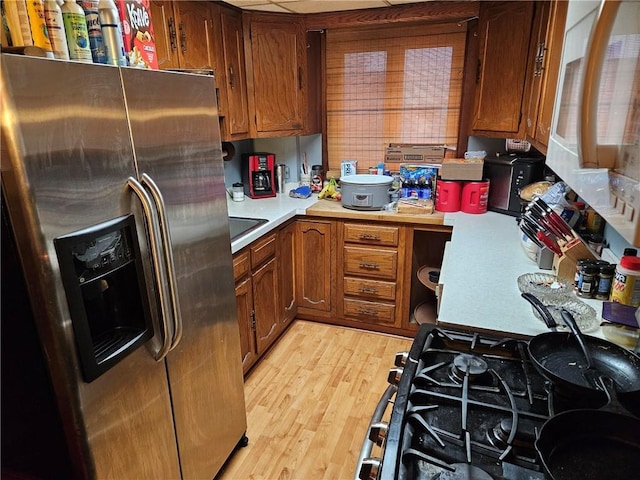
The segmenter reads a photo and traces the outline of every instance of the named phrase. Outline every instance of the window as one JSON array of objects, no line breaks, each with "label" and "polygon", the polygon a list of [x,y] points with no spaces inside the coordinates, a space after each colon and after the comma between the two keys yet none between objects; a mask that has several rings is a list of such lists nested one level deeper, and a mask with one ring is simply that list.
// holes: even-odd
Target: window
[{"label": "window", "polygon": [[[366,173],[369,167],[384,161],[385,148],[391,143],[423,143],[455,146],[457,142],[463,76],[466,30],[466,24],[449,24],[445,25],[379,26],[373,28],[329,30],[327,36],[327,138],[329,170],[339,170],[342,160],[358,160],[358,173]],[[399,168],[387,165],[394,172]]]}]

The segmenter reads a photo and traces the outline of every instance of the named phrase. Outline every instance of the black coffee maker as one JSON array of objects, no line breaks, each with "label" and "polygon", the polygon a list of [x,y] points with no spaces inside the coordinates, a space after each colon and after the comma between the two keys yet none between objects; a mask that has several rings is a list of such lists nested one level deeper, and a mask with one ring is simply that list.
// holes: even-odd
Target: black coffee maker
[{"label": "black coffee maker", "polygon": [[269,153],[252,153],[243,155],[243,163],[245,190],[245,194],[252,198],[264,198],[276,196],[275,176],[275,154]]}]

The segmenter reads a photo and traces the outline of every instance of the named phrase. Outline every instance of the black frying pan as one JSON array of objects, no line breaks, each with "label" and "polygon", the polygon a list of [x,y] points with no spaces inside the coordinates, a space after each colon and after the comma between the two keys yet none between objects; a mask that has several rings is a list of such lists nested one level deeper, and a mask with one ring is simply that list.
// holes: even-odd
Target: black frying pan
[{"label": "black frying pan", "polygon": [[599,378],[605,390],[611,394],[608,405],[600,409],[571,410],[555,415],[545,422],[534,445],[540,456],[547,476],[552,480],[625,480],[636,478],[640,470],[640,419],[620,413],[623,409],[619,406],[611,379]]},{"label": "black frying pan", "polygon": [[[528,347],[531,360],[537,370],[559,389],[568,393],[580,395],[602,404],[607,401],[606,393],[585,376],[586,364],[585,356],[574,334],[570,333],[548,332],[533,337],[530,341]],[[640,407],[640,357],[629,351],[613,343],[593,336],[583,335],[584,342],[592,357],[593,367],[597,373],[610,378],[622,404],[637,414]],[[543,319],[548,317],[542,314]]]}]

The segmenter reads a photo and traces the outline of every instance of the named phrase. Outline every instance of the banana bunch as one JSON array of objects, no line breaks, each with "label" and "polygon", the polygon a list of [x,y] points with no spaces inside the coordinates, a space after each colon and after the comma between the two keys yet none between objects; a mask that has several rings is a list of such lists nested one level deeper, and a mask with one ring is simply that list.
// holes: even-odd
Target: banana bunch
[{"label": "banana bunch", "polygon": [[335,178],[331,178],[328,184],[324,186],[318,194],[318,199],[322,199],[324,198],[337,200],[341,200],[341,194],[338,188]]}]

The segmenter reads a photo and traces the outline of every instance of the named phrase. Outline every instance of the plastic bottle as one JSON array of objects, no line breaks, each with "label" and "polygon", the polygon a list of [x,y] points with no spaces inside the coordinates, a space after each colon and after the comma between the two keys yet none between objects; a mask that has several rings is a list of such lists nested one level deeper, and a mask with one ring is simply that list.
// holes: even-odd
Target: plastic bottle
[{"label": "plastic bottle", "polygon": [[107,63],[112,65],[127,66],[127,61],[124,48],[121,23],[118,11],[113,0],[99,0],[98,9],[99,19],[101,26],[104,44],[106,49]]},{"label": "plastic bottle", "polygon": [[11,37],[12,46],[31,46],[33,43],[27,10],[26,2],[23,0],[16,0],[9,2],[7,1],[3,2],[3,6],[4,12]]},{"label": "plastic bottle", "polygon": [[611,289],[610,301],[617,302],[626,305],[630,305],[636,307],[640,306],[640,257],[630,256],[623,256],[617,266]]},{"label": "plastic bottle", "polygon": [[61,8],[69,52],[69,59],[88,63],[92,63],[92,57],[89,45],[89,38],[86,20],[84,12],[81,6],[77,4],[75,0],[65,0]]},{"label": "plastic bottle", "polygon": [[97,0],[80,0],[79,3],[84,11],[87,25],[88,35],[92,58],[94,63],[107,64],[107,55],[102,33],[99,17],[98,7],[99,1]]},{"label": "plastic bottle", "polygon": [[44,11],[45,19],[54,55],[56,59],[69,60],[69,55],[68,47],[61,9],[58,0],[45,0],[44,5]]},{"label": "plastic bottle", "polygon": [[54,58],[52,46],[49,37],[47,26],[45,20],[44,5],[42,0],[26,0],[27,10],[33,43],[34,45],[43,49],[47,57]]}]

